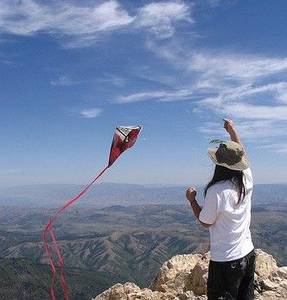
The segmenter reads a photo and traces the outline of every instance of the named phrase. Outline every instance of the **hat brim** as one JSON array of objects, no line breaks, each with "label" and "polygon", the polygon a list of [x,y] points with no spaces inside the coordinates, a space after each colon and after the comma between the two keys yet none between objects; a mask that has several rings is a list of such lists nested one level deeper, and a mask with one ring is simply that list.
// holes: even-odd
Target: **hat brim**
[{"label": "hat brim", "polygon": [[208,153],[210,157],[214,164],[222,166],[232,170],[236,170],[241,171],[245,170],[249,168],[249,163],[247,159],[245,153],[242,157],[241,161],[233,165],[229,165],[225,163],[220,163],[217,161],[216,154],[215,154],[218,149],[216,148],[209,148],[208,151]]}]

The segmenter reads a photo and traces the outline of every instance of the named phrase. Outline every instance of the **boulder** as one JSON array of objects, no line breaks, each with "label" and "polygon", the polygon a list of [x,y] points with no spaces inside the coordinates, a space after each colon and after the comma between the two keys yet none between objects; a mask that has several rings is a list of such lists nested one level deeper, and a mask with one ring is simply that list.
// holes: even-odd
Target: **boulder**
[{"label": "boulder", "polygon": [[[135,283],[116,284],[102,293],[92,300],[207,300],[206,288],[208,273],[208,263],[210,258],[209,253],[204,254],[194,254],[176,255],[162,265],[154,281],[149,288],[140,289]],[[283,299],[287,300],[287,267],[278,267],[274,258],[270,255],[260,249],[256,249],[255,291],[255,300],[270,300]]]}]

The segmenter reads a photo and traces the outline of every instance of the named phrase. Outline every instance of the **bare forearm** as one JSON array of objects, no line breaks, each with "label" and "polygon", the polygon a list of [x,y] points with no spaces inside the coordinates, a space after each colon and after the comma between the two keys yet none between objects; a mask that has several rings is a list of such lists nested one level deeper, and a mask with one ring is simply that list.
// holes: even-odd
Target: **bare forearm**
[{"label": "bare forearm", "polygon": [[237,143],[241,144],[240,136],[239,135],[236,129],[232,120],[230,119],[223,119],[224,121],[224,127],[226,131],[227,131],[230,136],[231,141],[237,142]]},{"label": "bare forearm", "polygon": [[209,224],[204,223],[199,220],[199,216],[202,209],[199,205],[196,199],[192,200],[194,201],[190,201],[191,206],[194,214],[197,219],[200,223],[200,224],[206,228],[207,228],[211,225]]},{"label": "bare forearm", "polygon": [[196,199],[192,200],[194,201],[190,201],[191,206],[194,214],[197,219],[199,220],[199,215],[202,209],[199,205]]},{"label": "bare forearm", "polygon": [[245,152],[246,155],[246,150],[242,142],[241,141],[240,137],[237,131],[233,126],[229,131],[228,133],[229,133],[231,141],[233,141],[238,143],[243,147],[243,151]]},{"label": "bare forearm", "polygon": [[239,135],[237,131],[235,130],[237,129],[231,129],[229,133],[231,141],[237,142],[237,143],[241,144],[240,136]]},{"label": "bare forearm", "polygon": [[209,227],[211,225],[203,223],[199,220],[199,216],[202,209],[199,205],[196,199],[195,200],[196,192],[195,188],[189,187],[186,192],[186,196],[192,208],[194,214],[197,220],[205,227]]}]

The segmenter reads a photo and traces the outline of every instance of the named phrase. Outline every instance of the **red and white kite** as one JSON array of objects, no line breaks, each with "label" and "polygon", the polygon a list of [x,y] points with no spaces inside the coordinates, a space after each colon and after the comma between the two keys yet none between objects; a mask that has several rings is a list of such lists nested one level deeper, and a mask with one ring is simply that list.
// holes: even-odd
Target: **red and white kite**
[{"label": "red and white kite", "polygon": [[[76,196],[69,200],[60,208],[56,212],[48,221],[42,234],[42,238],[44,245],[45,252],[48,258],[51,269],[52,275],[52,281],[50,291],[50,296],[52,300],[56,300],[55,289],[55,284],[57,272],[57,267],[60,271],[60,280],[65,300],[69,299],[68,287],[65,279],[64,272],[64,262],[63,258],[61,254],[61,250],[57,242],[55,233],[53,228],[53,224],[59,215],[61,213],[70,206],[82,197],[89,189],[103,174],[116,160],[123,152],[134,145],[140,132],[142,128],[141,126],[120,126],[116,128],[111,147],[109,159],[107,166]],[[53,243],[53,249],[49,244],[49,235]],[[56,263],[53,257],[53,250],[57,257],[57,261]]]}]

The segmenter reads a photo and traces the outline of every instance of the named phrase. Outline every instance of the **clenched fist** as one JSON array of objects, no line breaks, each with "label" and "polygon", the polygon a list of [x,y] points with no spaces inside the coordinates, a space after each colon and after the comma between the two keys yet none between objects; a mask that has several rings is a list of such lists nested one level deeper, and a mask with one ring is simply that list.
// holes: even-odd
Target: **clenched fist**
[{"label": "clenched fist", "polygon": [[189,187],[186,191],[186,198],[187,198],[189,202],[195,201],[195,199],[197,192],[195,188],[193,187]]}]

